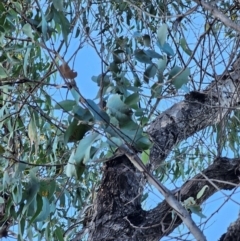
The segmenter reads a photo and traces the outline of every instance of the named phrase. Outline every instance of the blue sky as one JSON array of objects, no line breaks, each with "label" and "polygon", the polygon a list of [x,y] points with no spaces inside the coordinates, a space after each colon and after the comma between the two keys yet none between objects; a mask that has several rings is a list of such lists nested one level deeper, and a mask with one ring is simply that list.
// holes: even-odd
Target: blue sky
[{"label": "blue sky", "polygon": [[[214,195],[205,202],[202,206],[203,210],[203,214],[209,218],[212,213],[217,211],[215,215],[209,220],[204,228],[204,232],[207,237],[207,240],[217,240],[224,233],[231,222],[235,221],[238,215],[239,211],[239,207],[235,202],[229,201],[222,206],[218,212],[217,210],[225,201],[232,192],[225,191],[226,196],[219,192]],[[98,85],[91,80],[92,76],[98,76],[101,72],[101,63],[99,58],[92,47],[87,46],[80,50],[75,61],[74,70],[78,72],[78,75],[76,79],[77,84],[82,94],[86,98],[92,99],[96,96],[98,89]],[[150,190],[148,201],[145,207],[146,209],[151,208],[157,205],[161,200],[160,196],[157,191],[153,191],[153,194]],[[63,100],[66,98],[65,91],[52,89],[54,94],[53,98],[57,101]],[[77,40],[74,39],[70,47],[66,56],[65,60],[67,60],[75,50],[76,43],[77,45]],[[240,200],[240,196],[239,191],[235,194],[230,197],[235,200]],[[200,220],[199,216],[193,215],[194,219],[198,222],[204,222],[205,220]],[[57,80],[58,83],[65,83],[61,79],[60,75],[58,75]],[[180,234],[175,232],[172,235],[177,237]],[[67,98],[72,99],[71,93]],[[169,240],[169,238],[167,237],[162,240]],[[171,185],[166,186],[171,189]],[[182,230],[183,234],[187,230]],[[14,239],[8,238],[8,240],[16,240]]]}]

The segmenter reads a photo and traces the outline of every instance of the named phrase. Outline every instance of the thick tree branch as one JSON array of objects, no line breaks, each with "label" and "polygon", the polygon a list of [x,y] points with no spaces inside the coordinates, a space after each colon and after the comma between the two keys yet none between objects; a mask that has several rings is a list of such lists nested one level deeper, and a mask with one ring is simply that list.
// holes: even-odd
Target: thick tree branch
[{"label": "thick tree branch", "polygon": [[[218,191],[211,183],[213,183],[217,186],[219,190],[231,190],[235,188],[239,184],[240,170],[240,159],[217,158],[212,165],[205,169],[202,173],[198,174],[190,180],[185,183],[180,190],[178,198],[182,202],[190,197],[194,198],[199,206],[211,196]],[[158,240],[163,237],[171,233],[176,227],[182,223],[182,220],[176,216],[175,220],[172,219],[172,210],[166,201],[164,201],[157,206],[157,207],[146,213],[145,221],[141,225],[145,227],[152,227],[145,231],[145,235],[153,233],[157,236],[154,240]],[[196,199],[196,197],[199,192],[206,184],[208,187],[200,199]],[[208,179],[204,179],[205,175]]]},{"label": "thick tree branch", "polygon": [[152,184],[164,197],[166,201],[173,209],[181,219],[190,231],[197,241],[204,241],[207,239],[204,235],[194,222],[188,212],[178,201],[172,192],[170,191],[151,174],[138,156],[138,155],[129,151],[127,147],[122,147],[122,153],[126,153],[125,154],[131,162],[136,168],[139,171],[143,174],[150,184]]},{"label": "thick tree branch", "polygon": [[[160,204],[154,209],[148,212],[141,209],[141,198],[144,186],[146,182],[141,172],[133,166],[127,157],[124,155],[118,156],[107,162],[105,167],[101,185],[93,208],[94,215],[86,226],[89,230],[89,240],[93,241],[97,240],[134,241],[157,241],[163,236],[172,232],[175,227],[182,223],[182,220],[176,215],[173,221],[172,210],[168,203],[165,201]],[[163,113],[151,124],[148,131],[153,141],[154,145],[151,151],[150,160],[154,169],[164,160],[176,144],[210,125],[216,124],[220,121],[238,104],[239,98],[239,85],[238,81],[240,74],[238,69],[238,65],[234,65],[234,71],[220,79],[216,79],[209,87],[202,92],[192,92],[187,95],[184,101],[179,102]],[[190,197],[196,198],[197,193],[201,190],[203,186],[208,185],[209,187],[202,197],[196,201],[200,204],[217,191],[216,186],[220,189],[231,189],[235,187],[229,183],[239,184],[239,159],[230,160],[225,158],[219,158],[201,174],[196,175],[193,179],[187,182],[182,188],[178,198],[183,201]],[[227,181],[228,183],[213,181],[216,179],[222,181]],[[204,178],[205,176],[213,180],[209,181]]]},{"label": "thick tree branch", "polygon": [[185,96],[185,100],[177,103],[157,117],[150,125],[148,132],[154,144],[150,154],[150,159],[153,169],[157,168],[170,152],[172,150],[173,146],[197,132],[207,127],[218,123],[231,111],[233,107],[237,106],[239,102],[240,91],[239,87],[240,71],[236,69],[228,75],[224,75],[222,79],[216,80],[209,85],[209,87],[202,92],[198,92],[194,91]]}]

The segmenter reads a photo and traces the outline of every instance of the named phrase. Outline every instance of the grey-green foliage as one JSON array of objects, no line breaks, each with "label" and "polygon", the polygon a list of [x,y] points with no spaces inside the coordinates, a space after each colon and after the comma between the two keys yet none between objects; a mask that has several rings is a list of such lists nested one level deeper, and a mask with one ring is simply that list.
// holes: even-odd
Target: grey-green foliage
[{"label": "grey-green foliage", "polygon": [[[124,1],[81,1],[51,0],[46,2],[40,1],[0,1],[0,160],[1,169],[0,202],[5,202],[4,195],[10,196],[6,204],[4,220],[13,223],[12,216],[19,229],[18,240],[37,238],[41,240],[63,240],[63,233],[66,239],[71,239],[81,228],[82,223],[72,229],[72,225],[79,221],[77,213],[91,202],[95,188],[100,180],[98,159],[111,156],[117,147],[126,142],[140,151],[149,151],[151,144],[146,131],[146,126],[155,116],[157,108],[154,107],[154,103],[160,103],[160,107],[165,106],[161,99],[170,98],[180,91],[184,91],[184,85],[193,88],[188,78],[195,66],[185,66],[187,58],[193,54],[192,41],[183,35],[188,30],[189,22],[181,22],[178,26],[182,30],[174,33],[171,20],[164,22],[156,16],[174,15],[186,12],[192,5],[191,1],[173,1],[165,6],[162,1],[145,1],[144,12],[139,12],[142,3],[131,1],[136,7]],[[80,87],[82,83],[92,81],[81,77],[81,69],[84,58],[81,54],[81,49],[87,46],[92,46],[101,62],[101,73],[95,73],[94,68],[99,61],[89,63],[89,72],[93,71],[92,78],[99,90],[95,99],[85,99]],[[238,132],[239,114],[237,110],[229,120],[229,137],[225,141],[237,156],[239,143]],[[202,149],[188,150],[180,146],[175,157],[184,157],[195,168],[197,156],[206,155]],[[69,61],[69,66],[79,72],[75,82],[70,80],[64,81],[59,71],[63,61]],[[192,174],[193,170],[187,170],[179,164],[170,163],[167,167],[173,174],[176,179]],[[221,27],[218,22],[214,27],[215,35]],[[227,30],[227,35],[234,39],[234,32]],[[144,163],[148,162],[144,156]],[[224,8],[229,8],[222,3]],[[191,154],[192,158],[185,154]],[[76,214],[70,216],[70,212]]]}]

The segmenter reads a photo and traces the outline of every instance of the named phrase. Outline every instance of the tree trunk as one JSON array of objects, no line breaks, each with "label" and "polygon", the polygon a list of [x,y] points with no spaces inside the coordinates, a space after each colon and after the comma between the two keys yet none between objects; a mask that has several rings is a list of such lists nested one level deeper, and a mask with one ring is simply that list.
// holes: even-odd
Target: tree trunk
[{"label": "tree trunk", "polygon": [[[125,155],[115,155],[110,161],[106,162],[103,173],[102,182],[93,206],[93,215],[90,220],[86,225],[89,235],[87,239],[93,241],[97,240],[136,241],[157,241],[164,236],[172,232],[182,221],[177,215],[173,220],[171,209],[168,204],[164,201],[155,208],[149,211],[144,211],[141,207],[141,201],[145,180],[143,176],[131,163]],[[218,123],[239,103],[239,87],[238,80],[240,75],[237,67],[234,71],[217,79],[201,92],[192,92],[185,96],[186,99],[176,104],[158,116],[151,124],[148,131],[151,138],[154,144],[150,156],[150,160],[152,171],[156,169],[168,155],[172,149],[176,144],[208,126]],[[179,199],[183,201],[190,197],[194,198],[206,184],[208,187],[201,198],[196,201],[199,206],[219,189],[231,189],[236,187],[234,185],[226,184],[227,182],[239,184],[240,167],[239,169],[240,159],[235,159],[231,160],[226,158],[219,157],[208,167],[201,173],[197,175],[191,180],[185,183],[177,194]]]}]

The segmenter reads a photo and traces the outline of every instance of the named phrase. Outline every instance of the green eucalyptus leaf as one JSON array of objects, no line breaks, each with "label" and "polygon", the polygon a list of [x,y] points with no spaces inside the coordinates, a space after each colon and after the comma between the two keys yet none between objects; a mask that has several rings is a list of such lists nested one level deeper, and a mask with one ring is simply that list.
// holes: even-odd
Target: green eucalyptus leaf
[{"label": "green eucalyptus leaf", "polygon": [[33,171],[31,171],[30,174],[30,178],[28,184],[27,189],[25,194],[26,202],[23,209],[23,213],[25,212],[33,201],[34,200],[36,199],[36,196],[38,192],[39,188],[39,182],[35,175]]},{"label": "green eucalyptus leaf", "polygon": [[[49,201],[47,197],[40,197],[39,200],[37,198],[37,211],[39,207],[40,211],[38,215],[36,217],[34,221],[37,222],[41,222],[45,220],[49,217],[50,211],[50,206]],[[42,202],[40,201],[42,198]]]},{"label": "green eucalyptus leaf", "polygon": [[56,102],[55,109],[64,109],[62,110],[69,112],[67,111],[71,111],[76,104],[76,101],[72,100],[63,100],[65,101],[61,101],[57,103]]},{"label": "green eucalyptus leaf", "polygon": [[138,93],[134,93],[130,95],[125,99],[124,103],[128,106],[132,108],[136,109],[138,108],[139,100],[139,95]]},{"label": "green eucalyptus leaf", "polygon": [[94,118],[95,121],[102,123],[105,125],[108,125],[110,121],[110,118],[106,112],[100,109],[100,107],[93,101],[89,99],[87,99],[86,98],[85,103]]},{"label": "green eucalyptus leaf", "polygon": [[167,58],[165,56],[163,59],[159,59],[157,65],[158,72],[163,73],[166,67],[167,62]]},{"label": "green eucalyptus leaf", "polygon": [[112,137],[108,139],[107,142],[108,142],[110,146],[115,148],[119,147],[124,144],[122,139],[117,137]]},{"label": "green eucalyptus leaf", "polygon": [[64,12],[57,12],[56,14],[58,15],[59,23],[61,26],[63,37],[65,44],[69,43],[68,42],[68,36],[70,32],[71,28],[69,21],[63,13]]},{"label": "green eucalyptus leaf", "polygon": [[56,240],[60,241],[64,241],[64,237],[63,239],[64,235],[64,232],[61,228],[57,226],[54,232],[55,236],[56,236]]},{"label": "green eucalyptus leaf", "polygon": [[153,50],[144,50],[144,52],[148,57],[153,58],[157,58],[158,59],[163,57],[163,56]]},{"label": "green eucalyptus leaf", "polygon": [[16,184],[13,188],[12,192],[14,203],[17,204],[21,202],[22,198],[22,187],[21,183],[17,183],[19,184]]},{"label": "green eucalyptus leaf", "polygon": [[177,88],[175,89],[179,89],[183,86],[182,85],[186,84],[189,80],[190,70],[189,68],[183,69],[177,66],[174,66],[169,73],[169,75],[168,79],[172,81],[173,85]]},{"label": "green eucalyptus leaf", "polygon": [[138,49],[134,51],[134,55],[137,61],[141,62],[142,63],[148,64],[152,63],[151,58],[152,57],[150,57],[146,54],[144,50]]},{"label": "green eucalyptus leaf", "polygon": [[92,146],[95,141],[101,137],[101,135],[97,133],[94,132],[88,135],[80,141],[78,146],[76,150],[76,152],[74,156],[74,159],[77,165],[78,164],[82,162],[82,161],[86,162],[91,158],[90,155],[90,151]]},{"label": "green eucalyptus leaf", "polygon": [[69,158],[66,168],[66,176],[71,178],[72,177],[77,177],[76,168],[76,162],[74,158],[75,154],[75,150],[74,152],[73,150]]},{"label": "green eucalyptus leaf", "polygon": [[116,74],[120,72],[120,68],[119,68],[118,64],[114,63],[116,62],[111,62],[109,66],[109,70],[114,74]]},{"label": "green eucalyptus leaf", "polygon": [[30,24],[28,23],[24,25],[22,29],[23,32],[29,37],[33,40],[34,40],[34,38],[32,32],[32,28]]},{"label": "green eucalyptus leaf", "polygon": [[29,60],[31,49],[31,47],[28,47],[26,50],[26,52],[24,56],[24,61],[23,65],[24,75],[27,76],[28,76],[28,73],[27,68],[29,64],[28,60],[29,62]]},{"label": "green eucalyptus leaf", "polygon": [[110,115],[116,117],[120,122],[129,120],[131,112],[130,108],[121,100],[121,96],[117,94],[114,94],[109,98],[106,106]]},{"label": "green eucalyptus leaf", "polygon": [[187,53],[190,57],[192,54],[192,52],[187,44],[186,40],[187,39],[183,38],[181,39],[180,40],[180,45],[186,54]]},{"label": "green eucalyptus leaf", "polygon": [[136,146],[138,150],[145,150],[149,149],[152,144],[148,137],[147,136],[144,136],[140,137],[141,138],[135,140],[135,146]]},{"label": "green eucalyptus leaf", "polygon": [[153,77],[155,76],[157,72],[157,68],[156,64],[152,63],[154,64],[149,65],[145,71],[144,74],[144,81],[147,83],[149,83],[149,79],[151,78],[155,78]]},{"label": "green eucalyptus leaf", "polygon": [[146,165],[149,161],[150,153],[150,149],[146,149],[148,150],[143,151],[141,155],[141,158],[142,162]]},{"label": "green eucalyptus leaf", "polygon": [[119,64],[120,62],[121,64],[123,60],[121,55],[124,54],[124,51],[120,49],[121,50],[114,50],[113,53],[113,59],[114,63]]},{"label": "green eucalyptus leaf", "polygon": [[207,189],[210,187],[207,185],[203,186],[202,188],[198,193],[196,198],[199,199],[202,197],[206,190]]},{"label": "green eucalyptus leaf", "polygon": [[174,51],[173,50],[168,43],[165,42],[162,46],[158,41],[157,44],[161,50],[169,56],[172,56],[170,57],[174,56]]},{"label": "green eucalyptus leaf", "polygon": [[83,137],[92,127],[84,123],[81,123],[80,119],[79,119],[76,117],[75,117],[70,124],[64,134],[64,143],[67,144],[69,142],[75,142],[81,140]]},{"label": "green eucalyptus leaf", "polygon": [[40,214],[43,208],[43,201],[41,196],[39,195],[37,195],[36,198],[36,212],[35,210],[34,214],[31,219],[29,224],[31,224],[35,221],[36,217]]},{"label": "green eucalyptus leaf", "polygon": [[36,122],[34,115],[33,115],[29,123],[28,128],[28,136],[30,140],[32,147],[34,144],[35,148],[35,151],[37,154],[38,150],[39,141],[38,138],[38,133],[37,129]]},{"label": "green eucalyptus leaf", "polygon": [[157,34],[158,40],[161,46],[163,46],[166,40],[168,29],[166,24],[162,24],[157,31]]},{"label": "green eucalyptus leaf", "polygon": [[53,0],[53,5],[56,10],[63,11],[64,10],[63,5],[63,0]]},{"label": "green eucalyptus leaf", "polygon": [[76,88],[71,88],[71,90],[70,90],[74,99],[75,99],[77,105],[78,105],[81,98],[80,94],[74,89]]},{"label": "green eucalyptus leaf", "polygon": [[0,78],[4,78],[8,77],[7,70],[3,68],[1,64],[0,65]]},{"label": "green eucalyptus leaf", "polygon": [[202,210],[200,206],[196,205],[191,205],[193,206],[189,206],[188,209],[193,213],[197,215],[201,218],[207,218],[202,212]]},{"label": "green eucalyptus leaf", "polygon": [[47,33],[48,29],[48,25],[44,15],[42,11],[42,15],[41,28],[44,40],[47,41],[48,37]]}]

